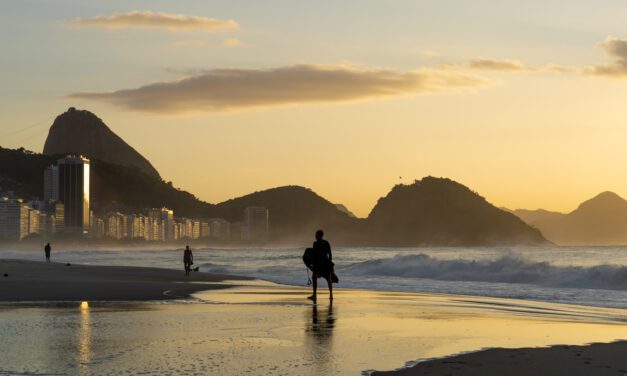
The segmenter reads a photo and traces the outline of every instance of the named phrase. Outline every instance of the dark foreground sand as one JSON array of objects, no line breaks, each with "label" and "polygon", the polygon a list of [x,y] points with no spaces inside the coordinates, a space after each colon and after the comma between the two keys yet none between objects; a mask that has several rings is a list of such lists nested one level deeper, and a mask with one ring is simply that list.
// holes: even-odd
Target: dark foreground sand
[{"label": "dark foreground sand", "polygon": [[173,299],[187,297],[193,292],[224,287],[218,283],[228,280],[246,279],[240,277],[193,272],[188,279],[182,271],[155,268],[106,266],[71,265],[20,260],[0,260],[0,301],[139,301]]},{"label": "dark foreground sand", "polygon": [[527,375],[627,375],[627,341],[606,344],[594,344],[586,346],[572,346],[562,345],[544,348],[493,349],[442,359],[433,360],[419,363],[413,367],[397,371],[381,372],[375,372],[372,376],[391,375],[399,376],[420,375],[506,375],[510,376]]}]

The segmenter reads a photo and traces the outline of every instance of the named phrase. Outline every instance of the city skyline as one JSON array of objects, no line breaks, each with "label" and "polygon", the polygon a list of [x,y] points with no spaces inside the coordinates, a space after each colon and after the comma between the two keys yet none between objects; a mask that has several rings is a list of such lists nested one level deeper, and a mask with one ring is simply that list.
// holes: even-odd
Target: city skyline
[{"label": "city skyline", "polygon": [[[368,2],[360,6],[322,2],[314,8],[283,2],[261,4],[227,3],[110,2],[105,5],[27,1],[0,5],[3,33],[0,45],[6,53],[0,118],[4,147],[25,147],[39,152],[53,118],[70,106],[91,110],[153,163],[163,178],[211,203],[280,185],[302,185],[364,217],[395,183],[408,183],[428,175],[447,177],[465,183],[498,207],[572,211],[581,202],[609,190],[627,197],[627,179],[620,173],[624,160],[621,141],[626,137],[624,105],[626,27],[621,19],[627,5],[606,1],[597,4],[548,2],[502,3]],[[220,96],[207,89],[216,87],[228,72],[229,97]],[[344,82],[342,90],[330,90],[329,76]],[[293,91],[293,82],[306,83],[307,91]],[[259,7],[274,7],[274,15],[259,11]],[[163,103],[152,96],[175,98]]]}]

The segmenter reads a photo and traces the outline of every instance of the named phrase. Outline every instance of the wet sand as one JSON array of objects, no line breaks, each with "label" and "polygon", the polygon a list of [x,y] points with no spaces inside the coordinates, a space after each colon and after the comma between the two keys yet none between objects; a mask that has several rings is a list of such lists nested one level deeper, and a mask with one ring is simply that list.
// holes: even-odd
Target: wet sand
[{"label": "wet sand", "polygon": [[[317,308],[306,305],[305,311],[311,310],[309,331],[315,344],[316,357],[324,361],[318,367],[321,374],[350,374],[366,371],[387,371],[372,374],[409,375],[535,375],[588,375],[592,374],[623,375],[627,369],[626,342],[584,346],[569,346],[545,347],[558,344],[583,345],[595,342],[610,342],[627,338],[627,311],[621,310],[506,299],[446,295],[350,290],[339,289],[333,293],[336,298],[332,305],[325,298],[324,289]],[[295,287],[266,286],[262,287],[243,287],[226,290],[216,290],[194,294],[202,299],[245,307],[252,306],[259,310],[270,305],[301,305],[307,290]],[[289,340],[292,336],[277,330],[276,337]],[[451,358],[446,357],[467,352],[474,352],[469,354]],[[495,347],[509,349],[480,350]],[[420,360],[438,358],[424,363]]]},{"label": "wet sand", "polygon": [[0,301],[141,301],[183,298],[195,292],[223,287],[219,281],[248,279],[240,277],[193,272],[186,278],[182,266],[180,271],[166,269],[110,266],[68,265],[61,263],[51,263],[20,260],[0,260]]},{"label": "wet sand", "polygon": [[[0,344],[0,373],[119,374],[330,375],[354,375],[396,370],[390,374],[446,374],[459,375],[599,374],[622,375],[627,366],[624,343],[576,347],[590,343],[608,343],[627,338],[627,311],[623,310],[505,299],[447,295],[335,289],[335,302],[329,303],[325,285],[320,289],[319,304],[314,306],[305,299],[310,289],[249,280],[223,282],[233,277],[196,273],[188,282],[182,271],[145,268],[101,267],[0,260],[0,318],[4,337]],[[192,291],[192,299],[149,302],[187,295]],[[143,302],[115,303],[106,300],[139,300]],[[215,289],[227,285],[230,289]]]},{"label": "wet sand", "polygon": [[375,372],[372,376],[392,375],[397,376],[428,375],[454,375],[473,376],[508,375],[512,376],[523,375],[565,375],[576,376],[599,375],[627,375],[627,342],[623,341],[609,344],[595,344],[584,346],[575,346],[561,345],[543,348],[493,349],[441,359],[422,362],[412,367],[403,370],[387,372]]}]

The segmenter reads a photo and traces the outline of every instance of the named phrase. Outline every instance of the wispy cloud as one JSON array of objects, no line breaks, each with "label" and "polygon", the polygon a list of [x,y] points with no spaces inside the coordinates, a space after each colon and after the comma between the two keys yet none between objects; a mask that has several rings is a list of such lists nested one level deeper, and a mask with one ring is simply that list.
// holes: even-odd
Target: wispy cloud
[{"label": "wispy cloud", "polygon": [[[550,64],[539,66],[533,66],[525,64],[517,60],[505,59],[476,58],[469,61],[466,65],[467,69],[482,71],[488,71],[508,73],[536,72],[539,73],[580,73],[581,69],[576,67]],[[454,67],[456,65],[449,65]]]},{"label": "wispy cloud", "polygon": [[211,42],[207,40],[200,39],[198,40],[181,40],[170,43],[171,46],[180,47],[211,47],[213,46]]},{"label": "wispy cloud", "polygon": [[242,44],[240,40],[236,38],[229,38],[224,40],[223,40],[221,44],[222,47],[230,47],[228,48],[236,47],[240,46]]},{"label": "wispy cloud", "polygon": [[471,60],[468,64],[469,69],[481,70],[502,71],[511,71],[515,72],[526,71],[532,71],[537,69],[532,67],[525,65],[519,61],[515,60],[502,60],[481,58]]},{"label": "wispy cloud", "polygon": [[159,82],[136,88],[97,93],[74,93],[69,97],[105,102],[130,110],[160,113],[173,113],[207,112],[308,103],[341,102],[408,95],[462,90],[480,87],[491,83],[488,79],[465,72],[450,70],[422,69],[413,71],[373,70],[358,69],[346,66],[328,65],[297,65],[270,69],[213,69],[173,82]]},{"label": "wispy cloud", "polygon": [[122,28],[134,27],[157,28],[175,30],[192,30],[217,31],[227,29],[234,29],[238,27],[238,23],[233,20],[228,20],[216,19],[199,16],[191,16],[187,15],[145,11],[134,11],[126,13],[115,13],[111,15],[101,15],[89,18],[77,18],[67,23],[71,26],[80,27]]},{"label": "wispy cloud", "polygon": [[597,45],[602,48],[603,48],[613,61],[610,63],[591,66],[586,68],[585,72],[589,74],[600,75],[615,77],[622,77],[627,76],[627,38],[621,38],[608,36],[604,42]]}]

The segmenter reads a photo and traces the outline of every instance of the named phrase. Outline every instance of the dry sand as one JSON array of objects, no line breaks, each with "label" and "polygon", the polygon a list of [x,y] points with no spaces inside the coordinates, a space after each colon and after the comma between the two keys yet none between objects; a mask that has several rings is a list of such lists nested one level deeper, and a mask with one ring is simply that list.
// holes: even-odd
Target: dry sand
[{"label": "dry sand", "polygon": [[428,361],[419,363],[413,367],[397,371],[383,372],[375,372],[372,376],[392,375],[399,376],[422,375],[460,375],[469,376],[504,375],[514,376],[521,375],[567,375],[571,376],[604,375],[627,375],[627,342],[624,341],[606,344],[594,344],[586,346],[572,346],[562,345],[543,348],[493,349],[441,359]]},{"label": "dry sand", "polygon": [[218,283],[228,280],[245,279],[240,277],[193,272],[188,279],[181,267],[181,271],[155,268],[107,266],[71,265],[20,260],[0,260],[0,301],[139,301],[173,299],[187,297],[193,292],[224,287]]}]

